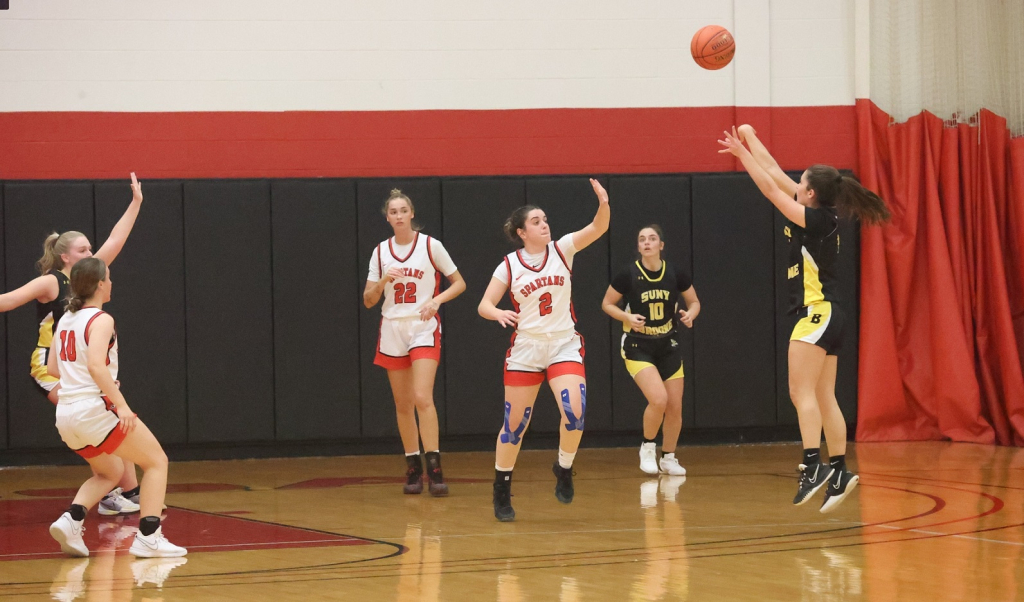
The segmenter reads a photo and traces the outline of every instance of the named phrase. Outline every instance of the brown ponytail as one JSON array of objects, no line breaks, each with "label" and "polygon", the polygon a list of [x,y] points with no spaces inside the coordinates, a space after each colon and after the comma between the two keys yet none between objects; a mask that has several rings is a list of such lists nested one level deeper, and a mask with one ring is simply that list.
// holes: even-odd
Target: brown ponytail
[{"label": "brown ponytail", "polygon": [[85,236],[81,233],[76,231],[68,231],[62,234],[54,232],[47,236],[43,245],[44,250],[43,255],[36,263],[37,268],[42,275],[49,273],[52,269],[63,270],[64,264],[61,255],[68,252],[73,241],[80,237]]},{"label": "brown ponytail", "polygon": [[819,204],[826,207],[835,207],[842,217],[855,218],[872,225],[884,223],[890,219],[891,215],[883,200],[875,193],[865,188],[853,177],[842,175],[832,166],[817,164],[807,169],[808,188],[815,191]]},{"label": "brown ponytail", "polygon": [[[410,210],[415,216],[415,210],[414,205],[410,197],[404,193],[399,189],[395,188],[391,190],[389,197],[385,201],[381,210],[382,213],[387,219],[390,202],[396,199],[403,199],[408,205]],[[410,226],[413,231],[420,231],[423,227],[413,218],[410,223]]]},{"label": "brown ponytail", "polygon": [[514,244],[517,248],[525,246],[522,240],[517,231],[525,228],[527,217],[531,211],[541,209],[533,205],[525,205],[518,208],[508,217],[503,226],[504,232],[508,240]]},{"label": "brown ponytail", "polygon": [[77,312],[84,306],[85,302],[95,294],[99,282],[106,280],[107,272],[106,264],[100,259],[90,256],[79,261],[73,266],[71,271],[69,292],[66,301],[66,307],[69,312]]}]

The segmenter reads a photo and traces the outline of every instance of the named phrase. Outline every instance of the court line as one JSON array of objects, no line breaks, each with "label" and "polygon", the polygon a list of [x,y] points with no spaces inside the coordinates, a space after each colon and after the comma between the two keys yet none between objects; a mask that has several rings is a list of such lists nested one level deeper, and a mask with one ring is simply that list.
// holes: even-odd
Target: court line
[{"label": "court line", "polygon": [[[951,537],[970,540],[1002,544],[1024,547],[1024,543],[1001,540],[994,540],[986,538],[976,537],[965,535],[948,535]],[[907,532],[912,532],[933,535],[947,535],[940,532],[929,531],[918,529],[911,529]],[[881,525],[882,528],[896,529],[892,527],[885,525]]]}]

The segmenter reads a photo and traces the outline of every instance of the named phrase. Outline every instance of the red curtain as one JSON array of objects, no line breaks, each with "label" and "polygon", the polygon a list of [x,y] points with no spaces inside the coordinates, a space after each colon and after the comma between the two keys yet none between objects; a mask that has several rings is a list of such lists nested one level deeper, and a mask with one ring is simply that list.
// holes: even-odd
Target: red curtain
[{"label": "red curtain", "polygon": [[866,441],[951,439],[957,441],[1024,446],[1024,175],[1024,138],[1011,139],[1005,119],[983,109],[972,123],[947,128],[941,119],[926,112],[893,126],[889,116],[866,99],[858,101],[859,175],[864,185],[880,194],[892,210],[893,222],[883,227],[864,227],[862,233],[860,366],[857,440]]}]

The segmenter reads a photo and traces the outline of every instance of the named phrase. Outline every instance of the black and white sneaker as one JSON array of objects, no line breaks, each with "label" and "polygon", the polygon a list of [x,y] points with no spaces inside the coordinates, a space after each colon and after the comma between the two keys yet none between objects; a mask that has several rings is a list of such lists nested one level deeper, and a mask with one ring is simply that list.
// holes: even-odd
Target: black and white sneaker
[{"label": "black and white sneaker", "polygon": [[845,469],[838,471],[833,471],[833,476],[829,478],[824,500],[819,512],[826,513],[832,511],[855,489],[859,481],[859,476]]},{"label": "black and white sneaker", "polygon": [[562,468],[557,461],[553,464],[552,471],[557,479],[555,489],[555,495],[559,502],[564,504],[568,504],[572,502],[574,497],[573,468]]},{"label": "black and white sneaker", "polygon": [[827,464],[817,463],[810,466],[800,464],[798,469],[801,474],[799,480],[798,491],[792,503],[798,506],[805,503],[821,488],[826,485],[830,476],[832,475],[833,469]]},{"label": "black and white sneaker", "polygon": [[496,519],[502,522],[510,522],[515,520],[515,512],[511,505],[511,492],[509,483],[494,483],[493,488],[493,498],[494,514]]}]

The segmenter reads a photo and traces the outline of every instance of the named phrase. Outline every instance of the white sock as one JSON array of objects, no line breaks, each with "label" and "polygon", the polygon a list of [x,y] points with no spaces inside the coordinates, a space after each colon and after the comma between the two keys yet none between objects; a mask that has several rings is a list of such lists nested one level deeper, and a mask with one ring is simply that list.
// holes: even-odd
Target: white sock
[{"label": "white sock", "polygon": [[575,457],[577,453],[569,453],[559,449],[558,458],[558,462],[560,466],[565,469],[571,468]]},{"label": "white sock", "polygon": [[674,459],[675,457],[675,453],[673,452],[669,452],[671,453],[663,453],[662,459]]},{"label": "white sock", "polygon": [[417,451],[405,454],[406,457],[416,456],[420,455],[420,451],[417,450]]},{"label": "white sock", "polygon": [[502,467],[496,464],[495,463],[495,468],[497,471],[506,472],[512,472],[514,467]]}]

